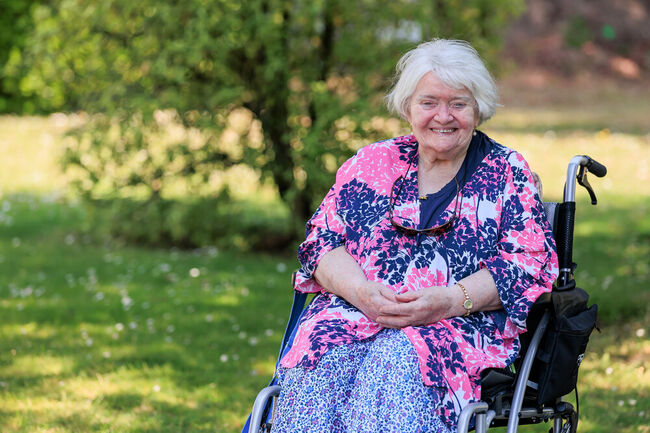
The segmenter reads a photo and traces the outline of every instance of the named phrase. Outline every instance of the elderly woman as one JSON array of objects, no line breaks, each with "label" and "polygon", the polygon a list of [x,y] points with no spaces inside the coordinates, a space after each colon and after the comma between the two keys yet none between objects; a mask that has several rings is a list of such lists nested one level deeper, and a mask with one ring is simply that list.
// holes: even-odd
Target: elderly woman
[{"label": "elderly woman", "polygon": [[336,181],[307,225],[307,238],[299,247],[300,268],[295,289],[318,294],[301,319],[291,350],[281,359],[280,379],[282,388],[273,432],[454,432],[460,410],[468,403],[480,398],[480,377],[483,369],[509,366],[519,354],[518,335],[526,330],[526,320],[530,307],[541,293],[549,291],[558,271],[555,247],[531,171],[521,154],[499,144],[475,128],[494,114],[497,103],[496,84],[475,50],[467,42],[439,39],[424,43],[406,54],[397,64],[398,80],[387,98],[389,106],[412,125],[412,134],[367,145],[338,169]]}]

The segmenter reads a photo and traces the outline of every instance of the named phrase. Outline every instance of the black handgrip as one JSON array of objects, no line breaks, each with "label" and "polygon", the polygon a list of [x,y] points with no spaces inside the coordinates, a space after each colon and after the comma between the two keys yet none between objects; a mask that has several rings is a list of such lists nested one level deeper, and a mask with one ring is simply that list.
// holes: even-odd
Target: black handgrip
[{"label": "black handgrip", "polygon": [[556,238],[557,250],[560,272],[558,280],[559,287],[569,283],[571,277],[573,262],[572,254],[573,250],[574,223],[575,221],[575,202],[565,202],[560,205],[558,224],[558,230]]},{"label": "black handgrip", "polygon": [[587,169],[596,176],[599,177],[604,177],[607,173],[607,169],[606,167],[595,160],[587,156],[585,157],[589,160],[588,161],[586,165]]}]

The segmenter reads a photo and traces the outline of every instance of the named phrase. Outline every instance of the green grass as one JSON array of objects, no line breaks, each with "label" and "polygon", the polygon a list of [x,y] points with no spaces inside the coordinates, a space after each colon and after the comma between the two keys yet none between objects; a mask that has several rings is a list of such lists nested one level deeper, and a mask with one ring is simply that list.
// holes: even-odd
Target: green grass
[{"label": "green grass", "polygon": [[186,252],[95,245],[76,234],[75,228],[84,216],[78,207],[44,201],[28,196],[13,196],[2,201],[7,221],[0,233],[0,431],[119,432],[236,431],[257,389],[272,374],[273,364],[290,301],[289,284],[292,262],[290,257],[243,256],[214,249]]},{"label": "green grass", "polygon": [[[293,255],[241,254],[209,248],[197,251],[153,250],[99,241],[78,229],[86,225],[84,209],[70,196],[55,161],[63,142],[60,134],[74,117],[24,118],[0,116],[0,149],[5,157],[0,162],[0,432],[239,432],[256,394],[270,378],[290,303],[290,274],[296,265]],[[554,121],[547,101],[528,104],[525,113],[511,104],[484,128],[499,141],[523,152],[533,168],[543,176],[547,199],[559,199],[567,162],[574,154],[589,154],[607,165],[610,171],[605,179],[591,178],[600,202],[592,208],[584,190],[579,190],[574,259],[578,262],[577,280],[600,306],[603,333],[594,335],[580,375],[581,432],[650,432],[650,343],[648,339],[650,286],[650,137],[645,123],[647,118],[628,106],[629,115],[617,113],[621,127],[614,127],[599,105],[584,113],[599,97],[593,96],[576,110],[562,108],[564,126]],[[535,426],[531,431],[548,431],[549,425]]]}]

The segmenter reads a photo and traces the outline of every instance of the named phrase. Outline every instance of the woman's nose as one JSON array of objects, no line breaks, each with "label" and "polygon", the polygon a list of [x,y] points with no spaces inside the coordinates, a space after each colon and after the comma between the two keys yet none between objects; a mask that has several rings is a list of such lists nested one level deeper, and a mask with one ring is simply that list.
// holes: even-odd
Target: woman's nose
[{"label": "woman's nose", "polygon": [[436,111],[434,115],[434,120],[435,120],[441,123],[445,123],[448,122],[453,119],[453,117],[449,108],[447,104],[439,104]]}]

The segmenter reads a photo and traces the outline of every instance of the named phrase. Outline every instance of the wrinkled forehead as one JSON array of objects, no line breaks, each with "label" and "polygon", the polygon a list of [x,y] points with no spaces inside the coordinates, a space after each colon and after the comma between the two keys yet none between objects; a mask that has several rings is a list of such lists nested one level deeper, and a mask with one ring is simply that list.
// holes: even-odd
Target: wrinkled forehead
[{"label": "wrinkled forehead", "polygon": [[420,99],[425,98],[445,100],[453,100],[457,99],[469,102],[474,102],[475,98],[469,89],[459,82],[450,82],[442,79],[432,72],[427,72],[418,82],[411,97],[415,99]]}]

